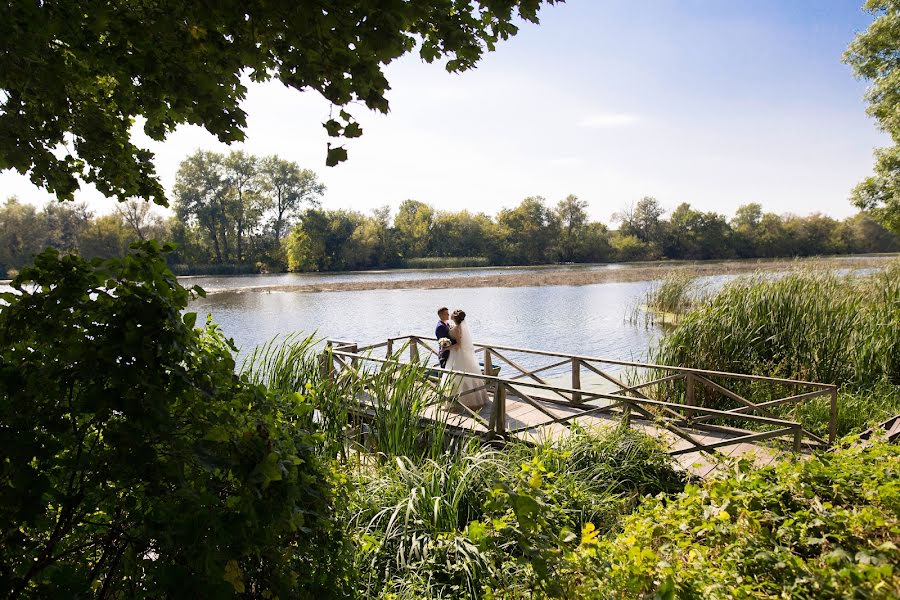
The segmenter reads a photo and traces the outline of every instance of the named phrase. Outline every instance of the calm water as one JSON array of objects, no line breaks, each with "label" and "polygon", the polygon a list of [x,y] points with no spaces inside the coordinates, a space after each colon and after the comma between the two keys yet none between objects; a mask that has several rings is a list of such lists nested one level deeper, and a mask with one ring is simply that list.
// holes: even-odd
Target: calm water
[{"label": "calm water", "polygon": [[632,282],[591,285],[506,288],[470,288],[451,290],[376,290],[341,292],[221,292],[196,301],[190,307],[201,315],[210,313],[227,335],[233,337],[238,347],[247,350],[277,335],[298,331],[317,332],[321,337],[366,343],[372,343],[407,334],[433,335],[437,307],[444,305],[465,310],[474,335],[478,341],[615,358],[643,358],[659,336],[658,329],[628,324],[627,317],[653,282]]},{"label": "calm water", "polygon": [[[368,344],[407,334],[433,335],[437,307],[464,308],[476,341],[618,359],[646,359],[662,333],[660,328],[629,323],[630,316],[656,281],[614,282],[593,285],[504,288],[474,288],[439,290],[412,289],[321,292],[250,291],[246,289],[296,284],[353,281],[393,281],[482,275],[487,272],[520,273],[539,272],[547,268],[414,270],[323,274],[286,274],[180,278],[183,285],[199,285],[213,294],[193,302],[188,310],[196,311],[201,320],[208,313],[244,352],[276,336],[295,332],[316,333],[321,337]],[[697,279],[710,292],[736,276],[724,275]],[[626,265],[550,266],[554,269],[597,269],[630,268]]]}]

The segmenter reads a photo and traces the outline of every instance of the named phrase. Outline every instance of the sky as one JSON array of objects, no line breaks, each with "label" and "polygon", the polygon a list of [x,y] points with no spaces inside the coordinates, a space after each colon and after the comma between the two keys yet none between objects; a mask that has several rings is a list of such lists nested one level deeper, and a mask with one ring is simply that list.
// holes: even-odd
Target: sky
[{"label": "sky", "polygon": [[[363,211],[413,198],[442,209],[492,213],[517,205],[524,197],[539,195],[554,203],[571,193],[588,202],[591,217],[608,222],[612,214],[650,194],[669,210],[681,203],[731,216],[739,205],[758,201],[767,212],[802,214],[821,212],[841,219],[856,212],[847,199],[852,187],[871,172],[873,149],[889,141],[865,113],[864,82],[856,80],[840,58],[848,43],[873,20],[856,0],[646,0],[571,0],[542,10],[540,25],[523,24],[519,34],[485,57],[476,70],[454,75],[411,54],[388,66],[390,113],[382,116],[355,104],[348,109],[365,129],[363,137],[348,142],[349,161],[332,168],[325,167],[327,136],[321,123],[328,118],[330,105],[315,93],[290,90],[276,82],[251,85],[243,106],[248,115],[247,142],[231,147],[260,155],[276,154],[317,172],[327,187],[323,206]],[[196,149],[229,150],[200,127],[182,126],[161,144],[148,139],[136,128],[134,140],[155,152],[157,171],[165,188],[171,192],[179,162]],[[0,172],[0,194],[39,204],[50,197],[18,173]],[[87,187],[77,195],[99,214],[110,212],[116,203]]]}]

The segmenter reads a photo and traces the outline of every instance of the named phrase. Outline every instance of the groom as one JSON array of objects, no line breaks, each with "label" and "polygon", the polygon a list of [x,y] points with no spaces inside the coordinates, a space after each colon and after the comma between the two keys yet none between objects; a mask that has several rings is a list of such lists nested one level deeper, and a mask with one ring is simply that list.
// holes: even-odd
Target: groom
[{"label": "groom", "polygon": [[[451,346],[457,342],[450,337],[450,329],[448,324],[449,318],[449,311],[447,307],[442,307],[438,309],[437,313],[440,319],[435,328],[435,335],[438,340],[442,338],[447,338],[451,340]],[[441,368],[445,367],[450,354],[450,348],[442,349],[439,354],[439,363]]]}]

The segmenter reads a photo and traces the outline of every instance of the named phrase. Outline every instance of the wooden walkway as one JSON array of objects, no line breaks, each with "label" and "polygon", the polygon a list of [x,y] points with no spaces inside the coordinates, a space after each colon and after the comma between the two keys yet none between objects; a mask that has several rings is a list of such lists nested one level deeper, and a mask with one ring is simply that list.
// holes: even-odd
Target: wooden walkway
[{"label": "wooden walkway", "polygon": [[[458,378],[473,378],[488,394],[491,403],[476,412],[466,408],[458,396],[451,396],[451,405],[433,406],[426,411],[425,418],[446,423],[455,433],[491,439],[516,439],[533,442],[567,436],[574,427],[601,430],[626,425],[659,439],[683,468],[704,478],[723,465],[723,457],[744,457],[764,466],[787,454],[805,454],[832,444],[837,413],[836,386],[811,382],[606,359],[487,344],[475,344],[484,368],[481,376],[457,373]],[[431,370],[436,362],[436,341],[420,336],[404,336],[364,347],[350,342],[330,341],[326,368],[362,377],[366,369],[377,369],[391,363],[417,363]],[[807,401],[820,396],[831,397],[830,435],[827,440],[808,432],[800,423],[779,418],[768,409],[787,404]],[[753,403],[735,390],[751,387],[767,391],[767,401]]]}]

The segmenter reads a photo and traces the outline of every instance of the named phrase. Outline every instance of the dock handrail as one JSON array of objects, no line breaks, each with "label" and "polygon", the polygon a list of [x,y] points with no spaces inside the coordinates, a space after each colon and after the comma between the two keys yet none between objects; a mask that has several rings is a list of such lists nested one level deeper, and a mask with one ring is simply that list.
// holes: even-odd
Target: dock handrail
[{"label": "dock handrail", "polygon": [[[620,415],[627,424],[632,413],[669,431],[691,445],[672,454],[710,450],[729,445],[790,436],[794,451],[800,451],[804,441],[811,447],[825,447],[833,443],[837,413],[836,386],[815,382],[603,358],[493,344],[475,343],[477,350],[484,357],[484,374],[477,375],[455,371],[441,370],[457,377],[476,377],[492,390],[496,404],[489,422],[455,398],[455,402],[470,416],[486,428],[488,433],[503,437],[522,433],[555,423],[571,428],[571,421],[581,416],[606,413]],[[420,356],[419,349],[427,350],[426,356],[438,354],[431,344],[435,338],[416,335],[391,337],[383,342],[362,346],[345,342],[332,343],[330,350],[335,366],[357,369],[364,363],[388,364],[408,364],[399,355],[409,352],[409,363],[418,363],[427,368],[427,361]],[[825,395],[831,395],[831,416],[828,441],[802,428],[802,424],[775,416],[768,409],[782,404],[806,400]],[[755,403],[713,381],[712,377],[807,387],[813,390],[767,401]],[[547,421],[506,431],[505,399],[508,394],[513,394],[548,417]],[[666,375],[646,381],[629,384],[597,367],[597,363],[656,370]],[[640,390],[678,381],[685,381],[685,399],[683,403],[651,398]],[[737,408],[726,410],[697,405],[695,396],[698,385],[728,397],[740,404]],[[612,392],[591,391],[580,386],[580,370],[585,367],[618,387]],[[552,385],[536,374],[569,364],[572,370],[572,386]],[[509,358],[508,353],[522,353],[559,359],[552,364],[529,369]],[[688,427],[716,432],[726,432],[737,437],[710,444],[702,444],[684,429]],[[776,429],[769,431],[758,431],[709,423],[715,419],[751,423]],[[560,416],[552,413],[546,405],[559,405],[579,408],[571,414]],[[510,366],[516,374],[502,377],[493,369],[495,360]],[[385,349],[385,358],[374,356],[373,352]],[[590,404],[599,400],[606,401],[605,405]],[[549,395],[536,397],[541,391]]]}]

